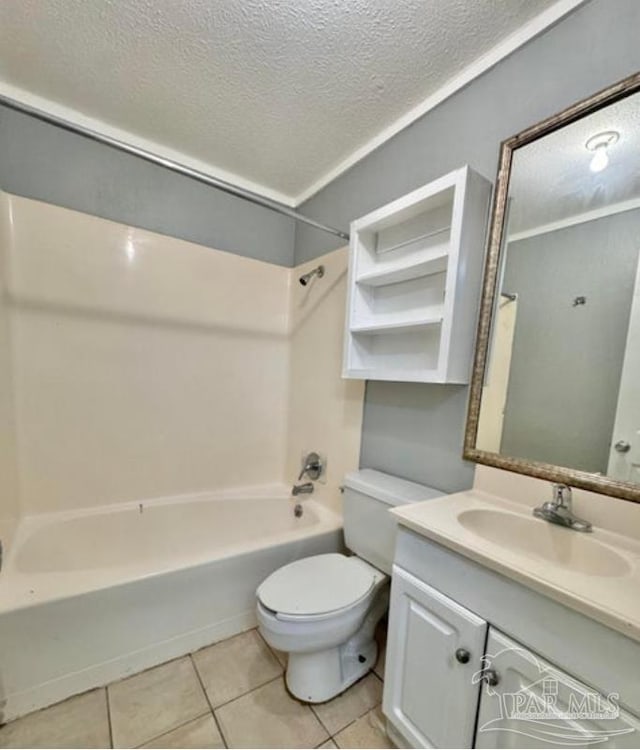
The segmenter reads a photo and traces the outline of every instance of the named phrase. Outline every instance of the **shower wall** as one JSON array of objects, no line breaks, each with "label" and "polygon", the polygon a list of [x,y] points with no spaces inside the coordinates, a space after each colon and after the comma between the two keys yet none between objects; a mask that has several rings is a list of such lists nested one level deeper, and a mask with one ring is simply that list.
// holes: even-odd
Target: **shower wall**
[{"label": "shower wall", "polygon": [[[0,321],[0,378],[13,380],[20,488],[19,505],[22,514],[60,511],[216,489],[291,482],[296,478],[302,449],[317,450],[328,456],[329,473],[320,497],[336,507],[344,471],[358,468],[364,384],[342,381],[340,376],[345,296],[346,248],[323,257],[327,275],[304,288],[296,280],[307,268],[292,269],[218,250],[27,198],[1,193],[8,294]],[[4,506],[15,515],[18,510],[14,475],[0,467]],[[11,402],[0,402],[4,424],[10,423]],[[16,455],[14,450],[2,451],[2,461]]]},{"label": "shower wall", "polygon": [[288,269],[219,251],[32,200],[8,196],[14,224],[9,249],[11,263],[10,288],[22,512],[31,513],[77,508],[218,488],[282,481],[283,477],[288,389]]},{"label": "shower wall", "polygon": [[6,528],[8,534],[19,513],[16,439],[11,364],[11,350],[8,297],[7,292],[8,262],[8,254],[3,251],[7,248],[10,231],[9,203],[7,197],[0,193],[0,478],[0,527]]},{"label": "shower wall", "polygon": [[[330,504],[338,511],[340,495],[338,488],[343,482],[345,473],[358,468],[365,383],[360,380],[346,380],[341,377],[348,259],[348,248],[344,247],[299,266],[292,272],[291,299],[291,356],[287,464],[287,478],[295,478],[300,471],[301,453],[313,450],[328,453],[325,494]],[[308,286],[302,287],[296,278],[320,264],[324,265],[325,273],[322,279],[314,279]]]}]

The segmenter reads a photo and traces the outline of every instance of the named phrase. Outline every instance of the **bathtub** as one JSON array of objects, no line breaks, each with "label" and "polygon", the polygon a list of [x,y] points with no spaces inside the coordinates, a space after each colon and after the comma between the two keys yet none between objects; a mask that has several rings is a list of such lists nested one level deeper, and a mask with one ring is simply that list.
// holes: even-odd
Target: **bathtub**
[{"label": "bathtub", "polygon": [[304,499],[302,517],[294,517],[294,502],[283,488],[267,488],[243,493],[239,491],[130,503],[87,511],[46,514],[22,519],[5,551],[0,578],[0,723],[81,692],[99,686],[236,634],[255,625],[255,591],[259,582],[279,567],[298,558],[342,549],[342,519],[314,499]]}]

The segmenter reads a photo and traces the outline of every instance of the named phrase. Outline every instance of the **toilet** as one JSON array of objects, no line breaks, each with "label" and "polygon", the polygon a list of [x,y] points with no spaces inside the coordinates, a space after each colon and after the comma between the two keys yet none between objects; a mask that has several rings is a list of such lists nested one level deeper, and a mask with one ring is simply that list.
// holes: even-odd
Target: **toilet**
[{"label": "toilet", "polygon": [[336,553],[318,555],[298,560],[282,567],[266,578],[257,590],[257,617],[260,632],[269,645],[288,654],[286,680],[289,691],[300,700],[311,703],[320,703],[335,697],[368,672],[377,662],[377,644],[374,637],[376,626],[388,608],[389,584],[395,544],[396,523],[388,512],[391,507],[441,496],[442,492],[370,469],[365,469],[346,475],[344,482],[344,531],[346,547],[354,554],[350,556]]}]

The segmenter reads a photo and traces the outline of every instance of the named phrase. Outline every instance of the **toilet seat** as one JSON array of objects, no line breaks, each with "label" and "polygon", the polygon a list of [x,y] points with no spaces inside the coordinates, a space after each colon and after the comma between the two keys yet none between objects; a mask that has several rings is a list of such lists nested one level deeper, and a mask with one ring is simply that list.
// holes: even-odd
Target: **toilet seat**
[{"label": "toilet seat", "polygon": [[278,619],[289,620],[303,619],[308,620],[323,619],[340,611],[351,608],[367,597],[380,577],[380,573],[357,557],[348,557],[335,553],[331,553],[300,559],[281,568],[269,576],[258,588],[257,595],[262,605],[276,614]]}]

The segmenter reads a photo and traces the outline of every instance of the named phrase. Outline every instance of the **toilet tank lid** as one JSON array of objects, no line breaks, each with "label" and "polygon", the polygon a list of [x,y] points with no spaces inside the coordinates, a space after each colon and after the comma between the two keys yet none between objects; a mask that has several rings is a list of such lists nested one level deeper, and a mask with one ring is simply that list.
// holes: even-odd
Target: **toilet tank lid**
[{"label": "toilet tank lid", "polygon": [[392,506],[418,502],[442,496],[446,493],[431,487],[405,480],[395,476],[371,469],[362,469],[346,475],[344,481],[345,487],[381,501]]}]

